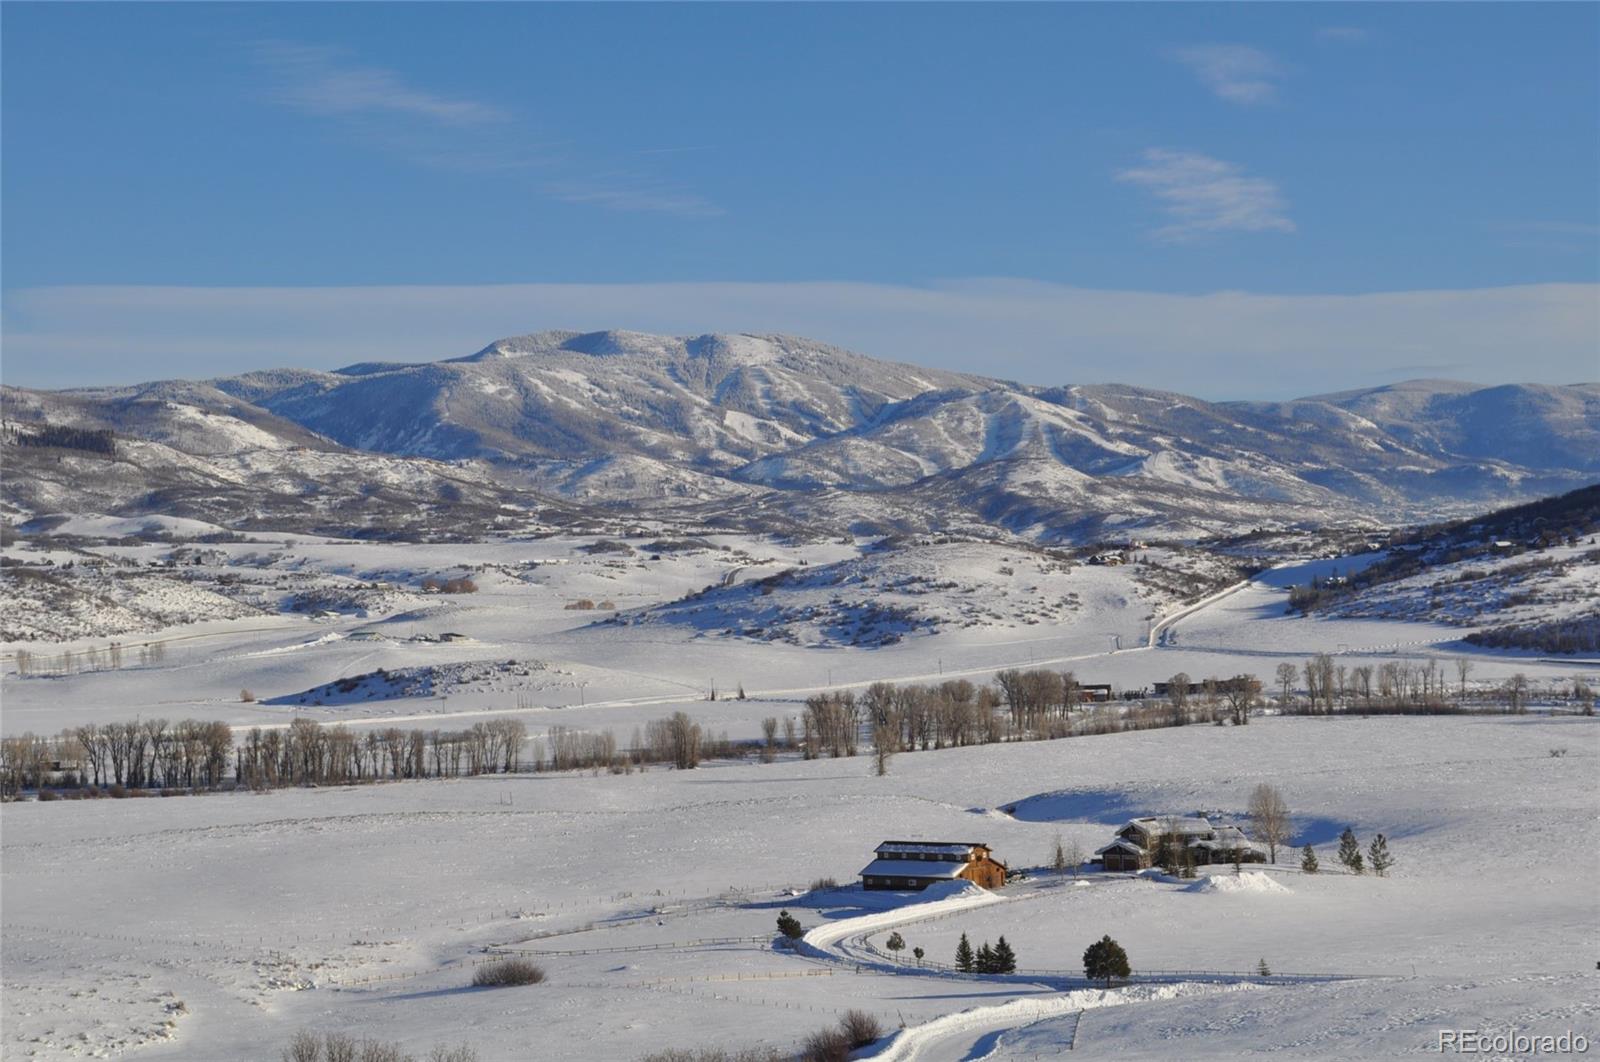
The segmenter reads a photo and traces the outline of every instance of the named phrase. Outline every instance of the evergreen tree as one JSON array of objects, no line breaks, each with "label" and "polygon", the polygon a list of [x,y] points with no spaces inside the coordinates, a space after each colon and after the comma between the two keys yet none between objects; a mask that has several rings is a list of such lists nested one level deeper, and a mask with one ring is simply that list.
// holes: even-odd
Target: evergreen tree
[{"label": "evergreen tree", "polygon": [[1014,973],[1017,966],[1017,959],[1013,949],[1002,935],[996,944],[994,954],[996,968],[995,973]]},{"label": "evergreen tree", "polygon": [[1311,845],[1308,844],[1303,847],[1303,854],[1301,864],[1301,868],[1304,873],[1311,874],[1316,874],[1319,870],[1319,863],[1316,855]]},{"label": "evergreen tree", "polygon": [[1266,960],[1263,956],[1258,963],[1257,971],[1258,976],[1267,977],[1272,975]]},{"label": "evergreen tree", "polygon": [[958,970],[964,972],[972,972],[974,968],[974,953],[966,934],[964,932],[960,937],[955,956],[955,965]]},{"label": "evergreen tree", "polygon": [[1092,981],[1102,981],[1108,988],[1114,978],[1127,978],[1132,972],[1125,950],[1108,935],[1086,949],[1083,959],[1086,977]]},{"label": "evergreen tree", "polygon": [[920,965],[925,955],[924,948],[917,946],[912,949],[915,958]]},{"label": "evergreen tree", "polygon": [[1369,858],[1373,872],[1380,877],[1384,876],[1387,869],[1393,865],[1394,861],[1389,852],[1385,835],[1380,833],[1376,835],[1369,849]]},{"label": "evergreen tree", "polygon": [[1352,871],[1359,874],[1363,872],[1363,861],[1358,840],[1352,828],[1348,828],[1341,834],[1338,855],[1339,861]]},{"label": "evergreen tree", "polygon": [[786,910],[782,910],[777,918],[777,928],[784,937],[790,940],[798,939],[803,935],[804,931],[799,921]]},{"label": "evergreen tree", "polygon": [[1052,869],[1058,874],[1064,874],[1068,866],[1068,862],[1065,847],[1061,835],[1056,834],[1052,859]]},{"label": "evergreen tree", "polygon": [[977,972],[985,974],[990,974],[998,972],[996,968],[996,961],[994,953],[987,941],[979,949],[976,956],[975,965]]},{"label": "evergreen tree", "polygon": [[896,954],[900,951],[905,948],[905,941],[900,933],[897,931],[892,933],[885,943],[885,947],[891,952]]}]

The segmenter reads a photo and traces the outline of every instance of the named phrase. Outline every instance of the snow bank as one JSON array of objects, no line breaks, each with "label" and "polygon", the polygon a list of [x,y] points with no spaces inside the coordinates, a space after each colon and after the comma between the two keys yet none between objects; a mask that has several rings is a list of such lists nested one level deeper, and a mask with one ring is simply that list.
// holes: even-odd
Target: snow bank
[{"label": "snow bank", "polygon": [[1184,891],[1195,893],[1237,893],[1244,892],[1267,893],[1287,893],[1292,891],[1262,872],[1244,872],[1237,875],[1218,875],[1205,877],[1188,885]]},{"label": "snow bank", "polygon": [[1259,986],[1245,984],[1219,985],[1183,982],[1174,984],[1129,986],[1109,989],[1079,989],[1045,999],[1017,999],[1000,1005],[974,1008],[942,1016],[926,1023],[901,1029],[875,1053],[860,1056],[892,1062],[911,1062],[939,1041],[950,1037],[969,1036],[992,1030],[1012,1028],[1089,1009],[1253,989]]},{"label": "snow bank", "polygon": [[279,655],[324,645],[345,639],[345,634],[335,631],[326,633],[312,640],[250,652],[241,655],[245,658],[255,658]]}]

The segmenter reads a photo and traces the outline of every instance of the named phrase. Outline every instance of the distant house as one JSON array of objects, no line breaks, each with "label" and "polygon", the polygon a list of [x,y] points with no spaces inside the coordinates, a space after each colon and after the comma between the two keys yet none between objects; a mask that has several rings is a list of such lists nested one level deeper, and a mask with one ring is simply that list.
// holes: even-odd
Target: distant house
[{"label": "distant house", "polygon": [[937,882],[963,879],[991,889],[1005,885],[1006,865],[993,858],[990,847],[982,843],[955,842],[885,841],[876,848],[874,861],[861,871],[863,888],[870,890],[920,890]]},{"label": "distant house", "polygon": [[1103,703],[1111,700],[1113,691],[1110,684],[1092,684],[1087,683],[1077,686],[1080,703]]},{"label": "distant house", "polygon": [[1236,827],[1228,825],[1216,826],[1203,816],[1164,816],[1133,819],[1119,830],[1115,841],[1096,851],[1096,857],[1107,871],[1134,871],[1147,868],[1160,861],[1162,850],[1187,856],[1187,861],[1197,865],[1223,864],[1266,861],[1265,853]]},{"label": "distant house", "polygon": [[448,643],[453,642],[464,642],[470,640],[468,635],[456,632],[445,632],[439,636],[439,641]]}]

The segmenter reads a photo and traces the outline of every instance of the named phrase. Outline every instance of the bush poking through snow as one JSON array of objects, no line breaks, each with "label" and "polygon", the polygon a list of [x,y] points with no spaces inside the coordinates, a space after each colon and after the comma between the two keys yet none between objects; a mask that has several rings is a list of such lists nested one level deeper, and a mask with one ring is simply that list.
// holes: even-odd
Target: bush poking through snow
[{"label": "bush poking through snow", "polygon": [[777,927],[780,933],[788,940],[797,940],[804,935],[804,930],[799,921],[786,910],[781,910],[777,920]]},{"label": "bush poking through snow", "polygon": [[428,1062],[478,1062],[478,1053],[465,1042],[452,1047],[437,1044],[428,1055]]},{"label": "bush poking through snow", "polygon": [[793,1056],[776,1048],[747,1048],[732,1052],[722,1048],[678,1049],[666,1049],[643,1056],[640,1062],[792,1062]]},{"label": "bush poking through snow", "polygon": [[[365,1038],[359,1041],[342,1032],[329,1032],[320,1036],[308,1030],[301,1030],[291,1039],[280,1055],[282,1062],[416,1062],[415,1056],[407,1054],[398,1043]],[[428,1062],[478,1062],[477,1052],[465,1043],[452,1047],[437,1045],[428,1056]]]},{"label": "bush poking through snow", "polygon": [[315,1034],[303,1029],[293,1037],[282,1053],[282,1062],[323,1062],[323,1041]]},{"label": "bush poking through snow", "polygon": [[500,987],[537,984],[545,981],[546,973],[541,967],[529,960],[520,958],[507,958],[478,967],[474,973],[472,983],[473,987]]},{"label": "bush poking through snow", "polygon": [[847,1062],[853,1049],[849,1039],[844,1032],[836,1028],[827,1028],[814,1033],[806,1039],[797,1057],[800,1062]]},{"label": "bush poking through snow", "polygon": [[359,1045],[354,1038],[346,1034],[338,1032],[327,1032],[324,1038],[324,1062],[355,1062]]},{"label": "bush poking through snow", "polygon": [[882,1026],[877,1018],[861,1010],[852,1009],[843,1016],[840,1023],[840,1030],[853,1048],[863,1047],[879,1039],[883,1034]]}]

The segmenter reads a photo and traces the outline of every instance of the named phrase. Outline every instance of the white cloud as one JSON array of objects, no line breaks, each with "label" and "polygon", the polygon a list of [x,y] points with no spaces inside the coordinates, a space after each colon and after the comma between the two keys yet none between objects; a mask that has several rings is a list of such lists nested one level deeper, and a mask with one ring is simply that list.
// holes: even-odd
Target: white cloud
[{"label": "white cloud", "polygon": [[1233,231],[1294,233],[1296,226],[1287,213],[1287,205],[1276,183],[1266,178],[1246,176],[1237,165],[1194,152],[1152,148],[1143,153],[1144,165],[1120,171],[1116,179],[1151,191],[1173,223],[1154,230],[1152,235],[1161,240],[1183,241],[1208,234]]},{"label": "white cloud", "polygon": [[502,336],[549,328],[626,329],[683,334],[717,331],[785,332],[807,335],[876,356],[1044,384],[1125,382],[1214,398],[1285,398],[1442,373],[1482,383],[1523,382],[1563,383],[1600,378],[1600,284],[1552,284],[1468,290],[1386,292],[1350,295],[1274,295],[1228,292],[1193,295],[1087,289],[1023,280],[962,280],[920,287],[855,283],[560,284],[335,288],[57,287],[14,291],[5,304],[5,382],[28,386],[88,386],[175,377],[202,378],[279,365],[327,369],[367,360],[418,361],[465,355]]},{"label": "white cloud", "polygon": [[256,59],[273,74],[277,85],[272,95],[277,102],[318,115],[345,116],[378,113],[394,113],[448,125],[477,125],[507,121],[510,115],[495,106],[476,100],[443,96],[408,85],[395,71],[352,63],[339,48],[282,41],[263,41],[256,46]]},{"label": "white cloud", "polygon": [[357,63],[343,49],[281,40],[256,43],[252,54],[272,82],[267,94],[273,102],[335,124],[353,142],[426,168],[473,174],[539,170],[543,176],[532,192],[563,202],[629,212],[651,212],[702,218],[722,211],[702,197],[666,186],[643,165],[596,177],[593,152],[580,147],[542,143],[516,114],[486,101],[440,94],[414,86],[393,70]]},{"label": "white cloud", "polygon": [[1214,44],[1182,47],[1172,50],[1173,57],[1191,69],[1203,85],[1223,100],[1242,105],[1259,105],[1273,102],[1277,99],[1278,82],[1284,75],[1284,69],[1272,56],[1254,47],[1234,44]]}]

